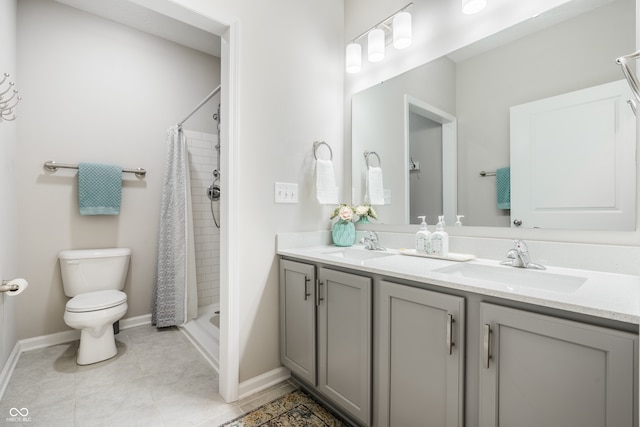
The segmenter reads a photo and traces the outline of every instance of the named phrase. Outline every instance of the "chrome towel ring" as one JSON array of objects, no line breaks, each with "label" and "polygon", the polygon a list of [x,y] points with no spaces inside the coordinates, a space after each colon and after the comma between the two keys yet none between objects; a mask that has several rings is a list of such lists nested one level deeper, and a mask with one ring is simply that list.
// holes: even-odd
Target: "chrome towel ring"
[{"label": "chrome towel ring", "polygon": [[324,141],[316,141],[313,143],[314,151],[314,157],[317,161],[318,160],[317,153],[318,147],[322,145],[324,145],[328,147],[330,154],[330,159],[328,160],[333,160],[333,153],[331,148],[329,144],[328,144]]},{"label": "chrome towel ring", "polygon": [[380,157],[377,152],[373,151],[364,151],[364,153],[363,153],[366,163],[367,167],[371,167],[370,163],[369,162],[369,156],[373,155],[377,158],[378,162],[378,167],[382,166],[381,165],[381,161]]}]

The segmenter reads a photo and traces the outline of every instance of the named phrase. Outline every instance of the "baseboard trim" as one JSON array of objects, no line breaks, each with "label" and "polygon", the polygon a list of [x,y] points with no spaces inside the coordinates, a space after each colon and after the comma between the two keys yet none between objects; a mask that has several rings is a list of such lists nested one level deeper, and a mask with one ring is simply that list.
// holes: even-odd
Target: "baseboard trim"
[{"label": "baseboard trim", "polygon": [[139,316],[133,317],[120,320],[120,327],[122,330],[140,326],[149,325],[151,324],[151,314],[147,314]]},{"label": "baseboard trim", "polygon": [[242,382],[239,385],[239,400],[243,399],[261,391],[267,388],[287,380],[291,377],[291,372],[286,367],[280,367]]},{"label": "baseboard trim", "polygon": [[7,360],[0,374],[0,402],[3,398],[5,392],[18,361],[21,353],[20,344],[21,343],[17,342],[14,347]]}]

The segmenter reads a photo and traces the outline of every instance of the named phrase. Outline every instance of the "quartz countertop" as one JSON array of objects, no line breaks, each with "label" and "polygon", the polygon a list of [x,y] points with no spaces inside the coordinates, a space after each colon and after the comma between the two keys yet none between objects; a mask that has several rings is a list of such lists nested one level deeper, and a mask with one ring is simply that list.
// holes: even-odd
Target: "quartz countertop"
[{"label": "quartz countertop", "polygon": [[[485,295],[634,324],[640,323],[640,277],[636,276],[548,266],[546,270],[519,269],[509,266],[503,266],[496,260],[478,258],[463,262],[459,262],[403,255],[400,251],[391,249],[379,257],[360,246],[353,246],[347,249],[351,255],[343,258],[340,253],[346,249],[331,245],[322,245],[310,247],[278,249],[277,253],[282,256],[328,265],[333,265],[367,273],[431,284],[447,288]],[[458,265],[467,264],[461,271],[490,272],[472,277],[457,273]],[[494,277],[500,276],[499,280],[492,279],[492,273],[497,273]]]}]

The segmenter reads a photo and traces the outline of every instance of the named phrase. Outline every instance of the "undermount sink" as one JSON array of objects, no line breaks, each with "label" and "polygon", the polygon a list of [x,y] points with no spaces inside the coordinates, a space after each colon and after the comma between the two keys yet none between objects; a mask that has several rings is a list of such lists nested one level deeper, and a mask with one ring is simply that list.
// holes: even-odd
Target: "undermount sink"
[{"label": "undermount sink", "polygon": [[385,251],[369,250],[349,247],[347,248],[326,252],[326,254],[337,258],[341,258],[346,260],[359,261],[364,261],[379,258],[395,255],[394,253]]},{"label": "undermount sink", "polygon": [[446,274],[459,277],[473,278],[481,280],[497,282],[504,284],[507,290],[514,291],[524,288],[563,293],[570,293],[578,290],[587,279],[583,277],[550,273],[527,269],[501,266],[496,266],[473,264],[459,264],[433,270],[433,272]]}]

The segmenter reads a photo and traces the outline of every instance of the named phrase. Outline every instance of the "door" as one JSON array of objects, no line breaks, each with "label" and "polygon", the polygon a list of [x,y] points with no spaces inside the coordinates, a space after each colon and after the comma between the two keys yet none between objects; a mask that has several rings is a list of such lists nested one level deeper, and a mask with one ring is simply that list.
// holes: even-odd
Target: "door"
[{"label": "door", "polygon": [[575,427],[637,427],[637,377],[636,373],[638,336],[628,333],[508,308],[481,303],[481,324],[480,411],[480,427],[529,427],[552,426]]},{"label": "door", "polygon": [[376,364],[376,382],[379,388],[376,407],[377,414],[376,425],[383,427],[412,426],[462,427],[463,423],[465,339],[465,302],[463,298],[383,281],[380,285],[377,301],[379,323],[376,334],[379,342],[378,360]]},{"label": "door", "polygon": [[635,230],[635,174],[636,118],[626,101],[632,97],[626,79],[606,84],[517,106],[511,108],[511,221],[528,228],[543,228],[597,230]]},{"label": "door", "polygon": [[371,278],[320,268],[319,272],[318,319],[318,387],[321,392],[348,413],[365,425],[370,425],[371,399],[371,313],[372,309],[371,286]]},{"label": "door", "polygon": [[280,264],[280,355],[282,364],[299,377],[312,385],[316,385],[316,340],[315,269],[313,265],[281,259]]}]

